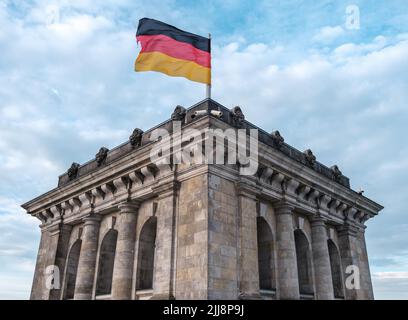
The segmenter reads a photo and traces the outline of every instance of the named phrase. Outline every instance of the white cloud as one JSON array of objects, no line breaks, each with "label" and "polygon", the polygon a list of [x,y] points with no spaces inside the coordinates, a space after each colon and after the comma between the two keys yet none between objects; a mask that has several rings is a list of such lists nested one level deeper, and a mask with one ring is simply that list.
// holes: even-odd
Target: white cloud
[{"label": "white cloud", "polygon": [[321,28],[318,33],[314,36],[313,40],[317,42],[329,43],[345,34],[345,31],[342,26],[333,26],[335,27],[330,26],[326,26],[322,28]]},{"label": "white cloud", "polygon": [[377,272],[373,273],[373,277],[375,278],[382,279],[408,279],[408,271],[406,272],[394,272],[391,271],[387,272]]}]

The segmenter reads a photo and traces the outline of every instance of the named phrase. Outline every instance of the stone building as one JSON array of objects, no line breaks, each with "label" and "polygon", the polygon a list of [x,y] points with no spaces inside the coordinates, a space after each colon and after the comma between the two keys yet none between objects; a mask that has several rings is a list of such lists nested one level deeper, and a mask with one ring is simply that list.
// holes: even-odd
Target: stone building
[{"label": "stone building", "polygon": [[[239,107],[229,110],[211,99],[206,99],[187,109],[178,106],[169,120],[145,132],[135,129],[128,141],[113,149],[101,148],[94,159],[82,165],[74,163],[67,172],[59,177],[58,187],[24,204],[23,208],[41,221],[41,238],[30,299],[331,299],[373,299],[373,294],[364,234],[366,221],[382,210],[381,206],[350,188],[349,179],[343,175],[337,166],[328,167],[318,162],[310,150],[301,152],[285,143],[278,131],[267,133],[246,121]],[[258,168],[254,175],[242,175],[239,171],[241,164],[178,164],[174,162],[160,164],[152,162],[149,151],[161,141],[151,139],[152,132],[159,128],[172,132],[174,121],[182,121],[181,130],[214,128],[223,129],[258,129]],[[353,274],[359,276],[352,282],[354,286],[346,286],[346,278]],[[182,143],[188,146],[189,140]]]}]

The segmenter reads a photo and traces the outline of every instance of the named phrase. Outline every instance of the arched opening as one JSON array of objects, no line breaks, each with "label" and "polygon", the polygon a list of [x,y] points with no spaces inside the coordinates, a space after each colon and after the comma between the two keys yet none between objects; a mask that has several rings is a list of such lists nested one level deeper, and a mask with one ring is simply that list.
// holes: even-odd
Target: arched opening
[{"label": "arched opening", "polygon": [[276,288],[275,274],[274,270],[273,245],[273,239],[272,232],[268,224],[264,218],[258,216],[257,221],[257,236],[258,258],[259,280],[259,286],[261,290],[272,290]]},{"label": "arched opening", "polygon": [[149,289],[153,289],[153,276],[154,266],[155,246],[157,223],[157,217],[151,217],[146,221],[141,230],[139,241],[138,255],[137,266],[137,271],[136,286],[137,290]]},{"label": "arched opening", "polygon": [[298,274],[299,290],[300,294],[304,294],[309,295],[314,293],[313,286],[311,271],[311,262],[312,264],[309,242],[305,234],[300,229],[296,229],[294,233],[296,250],[297,266]]},{"label": "arched opening", "polygon": [[114,229],[110,229],[107,233],[102,241],[100,250],[97,280],[96,287],[96,295],[103,295],[111,293],[112,281],[113,272],[115,256],[118,232]]},{"label": "arched opening", "polygon": [[341,264],[340,255],[336,245],[335,244],[330,238],[328,241],[328,248],[330,260],[331,272],[333,285],[334,295],[335,298],[344,298],[343,282],[342,279]]},{"label": "arched opening", "polygon": [[64,299],[73,299],[75,290],[77,274],[78,265],[82,242],[79,238],[71,247],[68,256],[66,270],[65,280],[66,285],[64,293]]}]

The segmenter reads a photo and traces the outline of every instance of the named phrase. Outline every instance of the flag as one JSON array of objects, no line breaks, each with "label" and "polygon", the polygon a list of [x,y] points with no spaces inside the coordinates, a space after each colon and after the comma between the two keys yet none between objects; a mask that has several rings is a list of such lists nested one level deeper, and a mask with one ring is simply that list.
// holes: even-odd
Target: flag
[{"label": "flag", "polygon": [[156,71],[164,73],[170,76],[180,77],[184,77],[190,80],[207,84],[211,84],[211,68],[210,39],[181,30],[175,27],[153,19],[144,18],[139,21],[136,37],[137,42],[141,44],[141,50],[135,62],[135,71]]}]

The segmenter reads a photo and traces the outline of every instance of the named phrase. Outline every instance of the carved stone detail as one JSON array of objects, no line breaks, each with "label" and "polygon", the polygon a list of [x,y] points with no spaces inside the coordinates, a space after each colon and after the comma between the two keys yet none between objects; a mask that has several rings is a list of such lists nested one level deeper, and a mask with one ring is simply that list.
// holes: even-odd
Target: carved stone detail
[{"label": "carved stone detail", "polygon": [[283,146],[284,142],[284,138],[283,138],[278,130],[271,132],[271,135],[276,147],[279,149]]},{"label": "carved stone detail", "polygon": [[282,185],[283,187],[283,191],[287,194],[291,195],[295,195],[295,192],[298,187],[300,183],[300,182],[292,178],[288,178],[284,180]]},{"label": "carved stone detail", "polygon": [[133,148],[140,147],[141,145],[142,138],[143,134],[143,130],[139,129],[140,128],[135,128],[129,138],[129,141],[131,145]]},{"label": "carved stone detail", "polygon": [[69,178],[69,180],[72,180],[76,178],[78,174],[78,169],[79,171],[80,164],[73,162],[67,172],[67,174]]},{"label": "carved stone detail", "polygon": [[270,168],[266,167],[265,168],[264,167],[260,176],[260,181],[268,184],[270,181],[272,175],[274,171]]},{"label": "carved stone detail", "polygon": [[81,204],[81,209],[83,209],[91,206],[92,197],[90,193],[91,192],[86,192],[78,196],[79,200]]},{"label": "carved stone detail", "polygon": [[136,172],[136,171],[129,174],[129,178],[132,182],[133,185],[142,185],[144,180],[144,179],[143,175],[139,172]]},{"label": "carved stone detail", "polygon": [[91,192],[93,197],[93,202],[95,203],[99,202],[103,200],[105,196],[105,192],[99,187],[98,187],[94,189],[93,188]]},{"label": "carved stone detail", "polygon": [[112,198],[115,192],[115,187],[113,183],[110,182],[102,185],[101,186],[101,190],[103,191],[106,198]]},{"label": "carved stone detail", "polygon": [[316,162],[316,158],[313,153],[311,149],[308,149],[303,152],[305,157],[306,162],[309,166],[313,167],[314,166]]},{"label": "carved stone detail", "polygon": [[186,114],[186,109],[183,107],[179,105],[177,105],[174,110],[171,116],[171,120],[174,121],[184,121]]},{"label": "carved stone detail", "polygon": [[316,200],[317,198],[320,194],[320,192],[316,190],[312,190],[312,192],[311,190],[307,196],[307,200],[312,203],[314,204],[316,203],[317,205]]},{"label": "carved stone detail", "polygon": [[332,172],[332,176],[333,180],[338,182],[339,181],[341,176],[342,176],[342,172],[339,169],[337,165],[334,165],[330,168]]},{"label": "carved stone detail", "polygon": [[117,192],[121,193],[122,192],[126,191],[127,189],[128,184],[127,183],[128,179],[124,177],[121,177],[114,180],[113,179],[113,184],[115,187]]},{"label": "carved stone detail", "polygon": [[151,167],[147,166],[141,169],[141,173],[142,173],[144,177],[143,181],[145,184],[150,182],[154,181],[155,176],[155,172],[153,171]]},{"label": "carved stone detail", "polygon": [[317,203],[319,208],[325,210],[329,210],[329,204],[332,199],[330,196],[323,194],[317,198]]},{"label": "carved stone detail", "polygon": [[100,166],[104,164],[106,160],[109,150],[109,149],[105,147],[101,147],[98,152],[95,156],[95,160],[96,160],[98,166]]},{"label": "carved stone detail", "polygon": [[272,176],[271,184],[272,186],[273,187],[279,190],[280,192],[282,189],[282,183],[285,177],[284,175],[280,173],[277,173]]},{"label": "carved stone detail", "polygon": [[306,185],[302,185],[302,186],[298,188],[298,194],[299,198],[303,200],[310,191],[311,189],[310,187]]},{"label": "carved stone detail", "polygon": [[230,110],[232,116],[232,120],[235,126],[239,127],[238,128],[242,127],[243,123],[245,119],[245,117],[240,107],[238,106],[237,106]]}]

